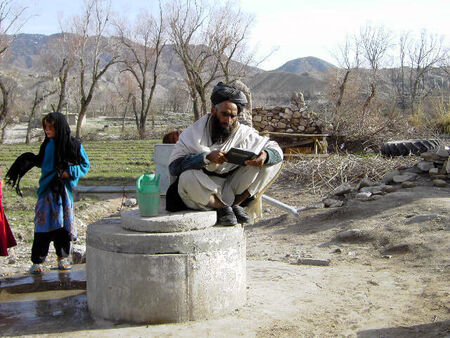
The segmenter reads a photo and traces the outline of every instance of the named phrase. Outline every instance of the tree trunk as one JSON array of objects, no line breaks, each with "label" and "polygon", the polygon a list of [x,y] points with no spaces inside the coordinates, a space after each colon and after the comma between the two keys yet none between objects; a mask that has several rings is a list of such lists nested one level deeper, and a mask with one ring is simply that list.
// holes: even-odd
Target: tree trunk
[{"label": "tree trunk", "polygon": [[376,94],[376,88],[374,84],[370,84],[371,89],[371,93],[370,94],[366,100],[363,106],[363,112],[365,112],[367,111],[369,107],[371,102],[375,96]]},{"label": "tree trunk", "polygon": [[336,105],[337,111],[342,104],[342,100],[345,92],[346,84],[347,83],[350,72],[350,71],[351,70],[347,69],[343,80],[339,88],[339,96]]},{"label": "tree trunk", "polygon": [[[6,88],[2,80],[0,78],[0,89],[2,97],[2,103],[0,107],[0,125],[1,127],[4,120],[5,120],[8,114],[9,106],[9,92]],[[3,142],[3,133],[2,135],[2,144]]]},{"label": "tree trunk", "polygon": [[80,111],[78,115],[78,118],[76,126],[76,137],[80,139],[81,139],[82,135],[81,131],[82,127],[82,123],[86,115],[88,105],[82,104]]},{"label": "tree trunk", "polygon": [[124,133],[125,125],[125,121],[128,108],[128,104],[126,104],[124,110],[122,117],[122,122],[121,131],[122,135]]},{"label": "tree trunk", "polygon": [[66,91],[66,86],[68,74],[68,68],[67,66],[64,70],[63,75],[61,79],[60,84],[61,85],[60,90],[58,104],[56,110],[57,112],[61,112],[62,110],[63,105],[65,101]]},{"label": "tree trunk", "polygon": [[138,130],[140,140],[141,139],[145,139],[146,135],[146,127],[145,122],[142,122],[139,127]]},{"label": "tree trunk", "polygon": [[26,144],[30,144],[31,138],[31,129],[32,129],[31,127],[33,119],[34,116],[30,116],[30,118],[28,122],[26,136],[25,142]]}]

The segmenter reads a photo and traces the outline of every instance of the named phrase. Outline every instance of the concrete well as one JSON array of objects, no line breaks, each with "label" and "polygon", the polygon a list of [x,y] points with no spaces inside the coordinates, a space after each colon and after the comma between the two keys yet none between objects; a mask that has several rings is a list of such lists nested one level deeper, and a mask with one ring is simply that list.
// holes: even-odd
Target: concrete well
[{"label": "concrete well", "polygon": [[[169,214],[153,217],[141,218],[138,212],[132,211],[123,214],[120,220],[102,220],[89,226],[87,234],[87,294],[89,311],[95,316],[111,320],[138,323],[170,323],[213,318],[230,312],[242,306],[246,300],[246,245],[242,226],[224,227],[213,227],[216,221],[216,212],[201,212],[202,217],[194,217],[190,212]],[[163,233],[164,225],[167,231]]]}]

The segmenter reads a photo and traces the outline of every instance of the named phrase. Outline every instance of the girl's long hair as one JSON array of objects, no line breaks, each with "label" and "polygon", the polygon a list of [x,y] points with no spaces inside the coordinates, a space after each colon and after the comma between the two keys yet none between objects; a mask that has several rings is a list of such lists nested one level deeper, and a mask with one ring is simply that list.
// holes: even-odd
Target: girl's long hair
[{"label": "girl's long hair", "polygon": [[[53,112],[46,115],[42,120],[42,126],[45,130],[45,123],[49,123],[53,125],[55,129],[55,135],[54,140],[55,144],[54,165],[56,170],[65,170],[70,165],[74,165],[79,164],[81,160],[80,149],[80,140],[72,136],[70,128],[65,116],[59,112]],[[42,144],[38,156],[39,167],[41,165],[44,157],[45,147],[49,140],[49,139],[46,135],[43,143]]]}]

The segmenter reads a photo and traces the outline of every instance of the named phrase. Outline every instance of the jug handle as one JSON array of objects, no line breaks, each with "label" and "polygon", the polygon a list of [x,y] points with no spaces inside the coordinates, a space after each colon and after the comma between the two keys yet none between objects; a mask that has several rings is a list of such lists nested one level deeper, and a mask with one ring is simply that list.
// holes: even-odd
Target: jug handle
[{"label": "jug handle", "polygon": [[136,187],[137,191],[139,191],[141,187],[141,181],[143,177],[143,175],[142,175],[137,179],[136,183]]}]

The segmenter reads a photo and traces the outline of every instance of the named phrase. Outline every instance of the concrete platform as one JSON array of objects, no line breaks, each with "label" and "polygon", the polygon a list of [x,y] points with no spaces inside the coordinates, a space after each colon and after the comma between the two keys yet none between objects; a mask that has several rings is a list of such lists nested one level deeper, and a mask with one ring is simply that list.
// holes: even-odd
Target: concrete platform
[{"label": "concrete platform", "polygon": [[211,227],[197,231],[157,233],[148,233],[132,231],[124,229],[119,219],[106,219],[95,223],[90,226],[87,241],[88,246],[110,252],[140,254],[188,254],[192,253],[213,251],[226,249],[230,246],[238,246],[242,240],[242,226],[226,227]]},{"label": "concrete platform", "polygon": [[[121,213],[121,223],[123,228],[135,231],[153,233],[157,232],[159,233],[176,232],[196,230],[204,229],[215,225],[217,220],[217,215],[216,211],[193,211],[169,213],[163,209],[158,216],[148,217],[141,217],[138,208],[127,211]],[[162,202],[165,206],[165,201]]]},{"label": "concrete platform", "polygon": [[[239,225],[228,227],[212,227],[216,220],[216,212],[189,212],[169,214],[151,217],[140,217],[138,209],[123,213],[121,220],[108,219],[89,225],[87,233],[87,284],[88,306],[94,316],[109,320],[132,323],[167,323],[214,318],[231,312],[245,304],[246,300],[246,245],[243,227]],[[144,228],[156,232],[143,232]]]}]

